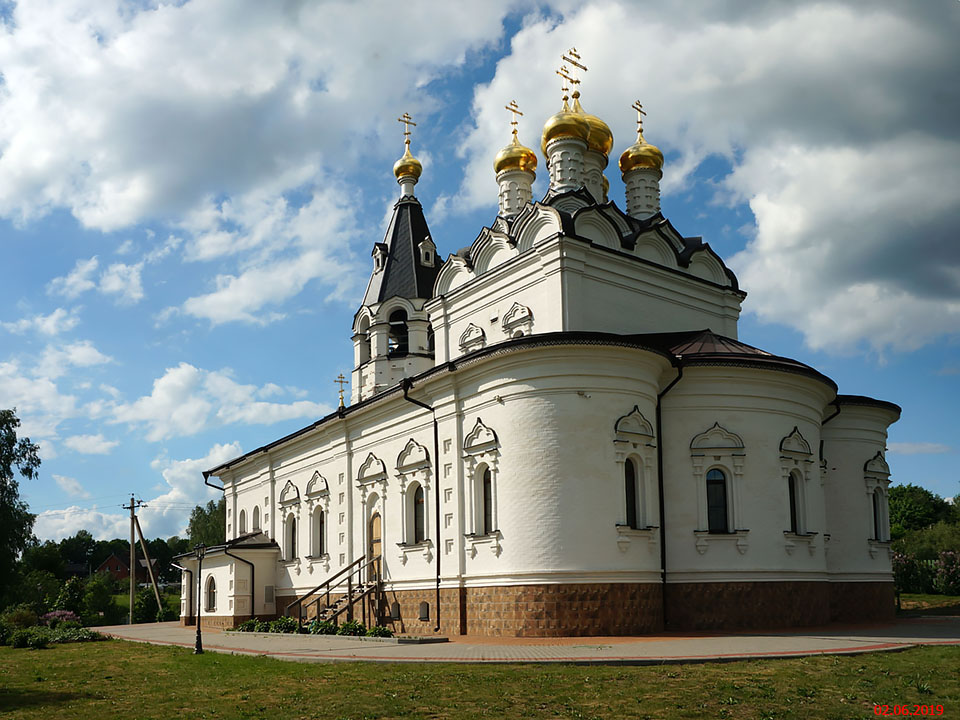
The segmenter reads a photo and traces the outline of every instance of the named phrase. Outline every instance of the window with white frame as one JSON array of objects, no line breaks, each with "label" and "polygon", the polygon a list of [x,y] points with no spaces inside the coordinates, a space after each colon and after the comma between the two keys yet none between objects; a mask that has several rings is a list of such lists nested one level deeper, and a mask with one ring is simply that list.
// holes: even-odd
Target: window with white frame
[{"label": "window with white frame", "polygon": [[627,457],[624,463],[624,491],[626,524],[629,528],[636,529],[644,527],[643,510],[640,499],[643,493],[636,460],[632,457]]},{"label": "window with white frame", "polygon": [[499,443],[496,433],[488,427],[478,418],[473,428],[464,439],[464,455],[465,467],[468,484],[468,516],[469,522],[467,534],[468,552],[471,557],[475,556],[479,546],[488,545],[495,555],[499,557],[501,550],[501,536],[498,525],[497,486]]},{"label": "window with white frame", "polygon": [[657,515],[653,508],[656,504],[652,488],[648,479],[654,471],[656,448],[653,426],[644,416],[636,404],[629,413],[618,418],[614,425],[614,448],[621,485],[618,493],[622,509],[617,520],[619,537],[617,541],[621,550],[626,550],[634,533],[628,532],[634,530],[651,531]]},{"label": "window with white frame", "polygon": [[242,535],[246,533],[246,514],[245,510],[241,510],[239,514],[239,518],[238,522],[239,526],[239,534]]},{"label": "window with white frame", "polygon": [[708,528],[709,533],[730,533],[729,510],[726,474],[721,469],[713,468],[708,470],[705,477],[707,506]]},{"label": "window with white frame", "polygon": [[746,455],[744,443],[740,436],[715,423],[711,428],[693,438],[690,445],[693,476],[696,486],[699,531],[716,534],[740,532],[740,492]]},{"label": "window with white frame", "polygon": [[259,532],[261,529],[260,510],[259,506],[255,506],[253,510],[252,521],[252,530],[255,532]]},{"label": "window with white frame", "polygon": [[289,513],[285,522],[285,559],[289,561],[297,559],[297,526],[296,519],[293,513]]},{"label": "window with white frame", "polygon": [[414,544],[423,542],[426,538],[425,531],[425,495],[423,487],[417,482],[413,490],[411,499],[412,529],[413,530],[411,539]]},{"label": "window with white frame", "polygon": [[[890,541],[889,526],[889,511],[887,493],[889,482],[890,471],[881,451],[878,451],[875,456],[866,462],[864,466],[864,477],[871,515],[871,536],[869,540],[878,543],[884,543]],[[875,548],[871,547],[871,554],[875,553]]]},{"label": "window with white frame", "polygon": [[326,541],[326,516],[324,510],[318,507],[314,510],[312,534],[313,544],[312,554],[315,558],[327,554]]},{"label": "window with white frame", "polygon": [[207,579],[205,595],[205,612],[214,612],[216,609],[216,583],[214,578],[211,574]]}]

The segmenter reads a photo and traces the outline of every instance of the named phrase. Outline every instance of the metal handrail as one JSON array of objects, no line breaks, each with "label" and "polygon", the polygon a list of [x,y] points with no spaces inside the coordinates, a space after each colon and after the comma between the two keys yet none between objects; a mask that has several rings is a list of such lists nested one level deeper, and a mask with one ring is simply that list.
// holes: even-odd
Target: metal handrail
[{"label": "metal handrail", "polygon": [[[348,619],[352,619],[352,608],[355,601],[364,597],[369,594],[371,590],[379,590],[382,576],[380,565],[381,556],[377,556],[368,560],[364,557],[359,558],[343,568],[334,575],[285,607],[284,615],[289,615],[292,607],[298,606],[297,618],[298,624],[302,629],[303,621],[304,601],[325,589],[327,607],[330,607],[330,593],[345,583],[347,584],[347,602],[346,606],[334,614],[334,618],[345,610],[348,610]],[[353,593],[353,571],[356,567],[358,585],[363,585],[360,576],[362,571],[375,564],[377,565],[375,587],[369,588],[354,598]],[[313,604],[318,603],[320,599],[319,595],[305,605],[308,607]],[[364,617],[366,620],[366,609],[364,605]],[[334,581],[345,576],[333,585]],[[379,601],[374,603],[379,607]]]}]

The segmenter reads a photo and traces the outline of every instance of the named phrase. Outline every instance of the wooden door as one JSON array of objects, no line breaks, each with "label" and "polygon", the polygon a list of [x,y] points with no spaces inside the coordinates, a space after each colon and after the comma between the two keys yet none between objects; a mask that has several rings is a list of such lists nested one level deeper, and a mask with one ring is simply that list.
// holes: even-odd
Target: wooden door
[{"label": "wooden door", "polygon": [[[375,512],[370,518],[368,532],[369,541],[368,550],[368,559],[371,560],[381,555],[382,534],[382,529],[381,516],[379,512]],[[377,566],[375,565],[370,568],[369,577],[376,577],[377,573],[376,570]]]}]

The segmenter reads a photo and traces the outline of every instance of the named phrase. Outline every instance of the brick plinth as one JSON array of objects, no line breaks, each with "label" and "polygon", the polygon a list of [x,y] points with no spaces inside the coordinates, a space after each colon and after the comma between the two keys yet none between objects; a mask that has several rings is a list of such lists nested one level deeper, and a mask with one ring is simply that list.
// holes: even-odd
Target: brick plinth
[{"label": "brick plinth", "polygon": [[859,622],[892,621],[895,616],[895,589],[893,583],[865,582],[830,582],[830,601],[831,619],[840,622]]}]

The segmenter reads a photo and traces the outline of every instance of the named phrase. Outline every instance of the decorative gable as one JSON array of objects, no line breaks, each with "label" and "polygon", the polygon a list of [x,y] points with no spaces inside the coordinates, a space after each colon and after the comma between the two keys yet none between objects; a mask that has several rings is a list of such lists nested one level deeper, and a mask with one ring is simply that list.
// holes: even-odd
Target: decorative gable
[{"label": "decorative gable", "polygon": [[480,418],[478,418],[473,428],[465,438],[463,447],[466,454],[471,455],[487,451],[494,447],[498,444],[498,439],[496,433],[484,424]]},{"label": "decorative gable", "polygon": [[429,466],[429,454],[425,447],[424,447],[411,438],[397,459],[397,470],[401,473],[407,473],[417,469],[423,468]]},{"label": "decorative gable", "polygon": [[790,433],[780,441],[780,451],[784,453],[792,453],[802,455],[812,455],[812,451],[809,444],[802,435],[796,425]]},{"label": "decorative gable", "polygon": [[529,307],[523,305],[518,302],[514,302],[510,309],[503,315],[502,326],[504,331],[507,336],[512,337],[518,333],[529,334],[532,328],[533,320],[533,314]]},{"label": "decorative gable", "polygon": [[482,348],[485,344],[485,333],[480,327],[472,323],[470,323],[460,337],[459,342],[459,346],[463,352],[468,352],[472,350]]},{"label": "decorative gable", "polygon": [[736,434],[729,431],[724,428],[716,422],[711,428],[692,439],[690,446],[691,450],[739,449],[741,450],[745,447],[742,438]]},{"label": "decorative gable", "polygon": [[617,440],[630,441],[635,441],[652,439],[654,435],[653,427],[640,411],[638,406],[635,405],[632,411],[618,419],[615,424],[615,432],[617,436]]},{"label": "decorative gable", "polygon": [[328,484],[325,478],[315,471],[307,485],[306,490],[306,496],[309,498],[315,498],[320,496],[329,494]]},{"label": "decorative gable", "polygon": [[383,481],[386,477],[386,470],[384,462],[378,458],[373,453],[369,453],[367,457],[359,469],[357,479],[358,483],[363,485],[378,481]]},{"label": "decorative gable", "polygon": [[281,506],[291,505],[299,502],[300,498],[300,493],[296,486],[289,479],[284,486],[280,494],[279,501]]},{"label": "decorative gable", "polygon": [[864,472],[869,474],[887,477],[890,475],[890,469],[883,456],[882,452],[878,451],[875,456],[866,462],[864,466]]}]

